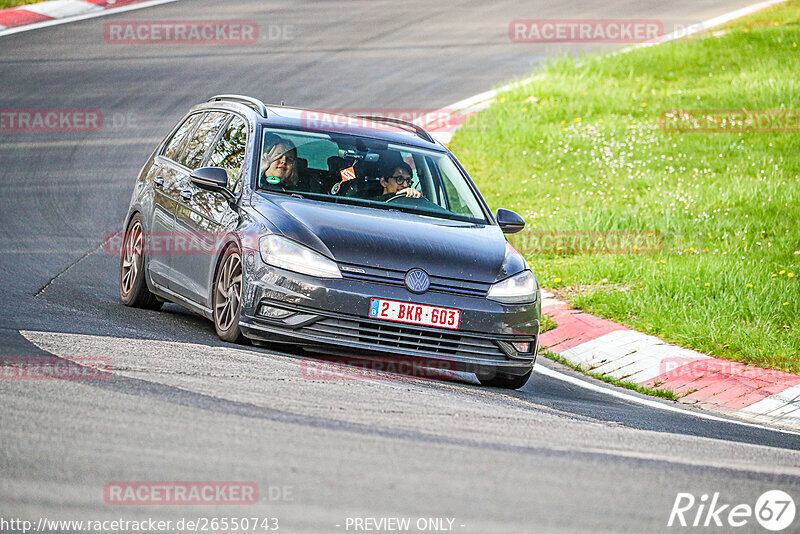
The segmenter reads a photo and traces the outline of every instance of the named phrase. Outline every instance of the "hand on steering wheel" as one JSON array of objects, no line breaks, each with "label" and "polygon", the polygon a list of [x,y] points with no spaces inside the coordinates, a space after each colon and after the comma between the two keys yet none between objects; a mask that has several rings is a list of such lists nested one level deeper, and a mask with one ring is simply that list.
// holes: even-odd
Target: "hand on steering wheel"
[{"label": "hand on steering wheel", "polygon": [[420,198],[422,195],[417,189],[410,187],[404,189],[399,191],[395,196],[390,198],[385,201],[390,202],[396,199],[401,198]]}]

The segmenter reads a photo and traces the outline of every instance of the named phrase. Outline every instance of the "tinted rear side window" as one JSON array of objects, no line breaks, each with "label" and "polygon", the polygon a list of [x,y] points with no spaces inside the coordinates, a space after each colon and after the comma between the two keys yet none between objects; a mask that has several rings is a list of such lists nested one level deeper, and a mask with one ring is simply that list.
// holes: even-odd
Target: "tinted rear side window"
[{"label": "tinted rear side window", "polygon": [[201,164],[205,154],[221,128],[230,115],[221,112],[209,112],[204,117],[187,144],[186,150],[183,156],[181,163],[190,169],[197,169]]},{"label": "tinted rear side window", "polygon": [[211,166],[224,168],[228,174],[228,186],[232,191],[237,181],[245,159],[245,155],[247,135],[247,128],[245,123],[240,117],[234,117],[229,124],[225,131],[218,140],[208,160],[207,165]]},{"label": "tinted rear side window", "polygon": [[179,160],[186,142],[187,136],[192,130],[197,123],[201,116],[201,114],[193,114],[186,119],[173,136],[164,150],[164,156],[175,161]]}]

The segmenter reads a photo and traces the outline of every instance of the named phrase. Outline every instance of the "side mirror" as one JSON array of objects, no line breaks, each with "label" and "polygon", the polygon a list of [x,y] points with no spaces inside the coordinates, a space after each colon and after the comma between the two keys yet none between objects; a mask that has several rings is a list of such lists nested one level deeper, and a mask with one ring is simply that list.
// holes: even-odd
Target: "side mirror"
[{"label": "side mirror", "polygon": [[190,175],[190,179],[193,184],[202,189],[223,194],[228,200],[232,200],[235,196],[227,189],[228,175],[225,169],[218,167],[204,167],[193,171]]},{"label": "side mirror", "polygon": [[522,230],[525,225],[525,220],[520,215],[513,211],[507,209],[499,208],[496,213],[496,220],[503,233],[508,234],[516,233]]}]

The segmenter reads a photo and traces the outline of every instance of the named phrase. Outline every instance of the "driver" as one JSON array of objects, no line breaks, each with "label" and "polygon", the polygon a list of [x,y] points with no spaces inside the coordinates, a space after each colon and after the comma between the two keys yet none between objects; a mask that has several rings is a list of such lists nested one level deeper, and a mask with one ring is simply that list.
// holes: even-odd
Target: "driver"
[{"label": "driver", "polygon": [[389,166],[384,169],[383,175],[380,179],[380,183],[383,188],[383,194],[376,199],[380,201],[387,201],[396,196],[401,195],[412,198],[417,198],[421,197],[421,193],[415,188],[410,186],[412,175],[412,169],[406,162],[401,162],[396,164]]},{"label": "driver", "polygon": [[265,150],[262,159],[262,166],[265,170],[260,181],[260,187],[281,187],[285,189],[294,189],[297,185],[299,178],[297,163],[297,149],[291,140],[275,136],[265,142]]}]

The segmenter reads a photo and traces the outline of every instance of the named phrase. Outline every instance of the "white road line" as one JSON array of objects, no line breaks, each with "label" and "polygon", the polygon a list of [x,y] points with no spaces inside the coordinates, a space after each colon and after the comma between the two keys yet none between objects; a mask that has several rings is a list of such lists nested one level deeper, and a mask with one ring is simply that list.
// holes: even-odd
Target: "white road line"
[{"label": "white road line", "polygon": [[542,375],[575,385],[582,388],[601,393],[623,400],[656,409],[696,417],[702,419],[739,425],[764,430],[796,435],[800,435],[800,432],[778,427],[761,425],[714,416],[706,413],[683,409],[653,400],[624,393],[615,386],[609,387],[603,387],[583,379],[570,376],[546,367],[541,364],[536,364],[534,373]]},{"label": "white road line", "polygon": [[[775,5],[786,2],[788,0],[768,0],[745,7],[707,20],[700,23],[700,28],[688,31],[682,30],[665,35],[660,42],[665,42],[681,38],[696,33],[704,31],[731,21],[754,13]],[[638,46],[651,46],[660,43],[643,43]]]},{"label": "white road line", "polygon": [[60,19],[49,20],[22,26],[10,28],[0,31],[0,37],[9,35],[73,22],[136,10],[174,2],[179,0],[150,0],[150,1],[113,8],[106,9],[101,11],[88,13]]}]

